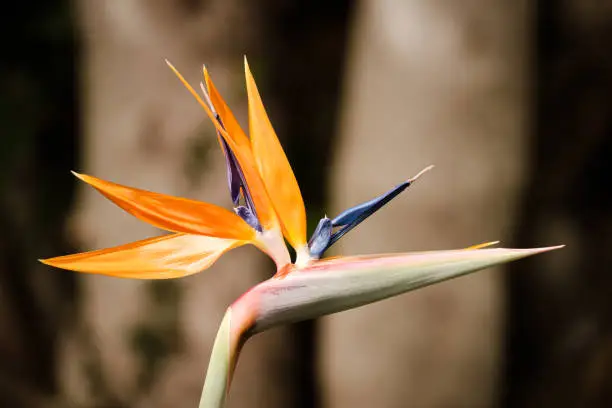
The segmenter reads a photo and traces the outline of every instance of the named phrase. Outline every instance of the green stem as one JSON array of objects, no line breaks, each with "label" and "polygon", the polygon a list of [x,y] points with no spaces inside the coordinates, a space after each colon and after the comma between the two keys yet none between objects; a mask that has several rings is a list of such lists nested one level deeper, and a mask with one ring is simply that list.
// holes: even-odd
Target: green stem
[{"label": "green stem", "polygon": [[224,406],[239,352],[242,344],[242,333],[232,332],[232,307],[228,308],[218,331],[214,344],[201,397],[199,405],[199,408],[223,408]]}]

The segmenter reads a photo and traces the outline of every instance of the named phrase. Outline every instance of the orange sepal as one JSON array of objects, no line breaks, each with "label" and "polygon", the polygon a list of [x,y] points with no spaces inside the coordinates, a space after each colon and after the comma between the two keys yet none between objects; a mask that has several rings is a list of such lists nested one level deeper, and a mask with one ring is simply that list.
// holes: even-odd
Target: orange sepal
[{"label": "orange sepal", "polygon": [[248,96],[249,130],[253,155],[258,169],[277,214],[281,221],[287,239],[295,249],[302,248],[306,245],[306,217],[304,204],[298,184],[291,167],[269,119],[250,69],[245,57],[245,72]]},{"label": "orange sepal", "polygon": [[228,134],[235,142],[240,149],[250,152],[251,148],[250,141],[227,104],[221,96],[211,78],[206,67],[203,67],[203,74],[207,91],[210,97],[210,101],[218,114]]},{"label": "orange sepal", "polygon": [[218,238],[196,235],[177,233],[147,239],[111,248],[40,260],[41,262],[58,268],[80,272],[98,274],[124,278],[147,279],[166,279],[182,277],[197,273],[209,267],[225,252],[247,242],[236,240]]},{"label": "orange sepal", "polygon": [[237,215],[232,212],[221,207],[199,201],[165,195],[129,187],[99,179],[94,177],[73,172],[75,176],[94,187],[107,198],[126,211],[138,218],[163,230],[216,237],[249,241],[255,238],[255,231]]},{"label": "orange sepal", "polygon": [[[170,62],[165,61],[181,82],[196,99],[210,118],[217,130],[228,144],[240,165],[253,200],[259,220],[263,228],[267,230],[272,230],[278,228],[278,221],[274,210],[261,180],[255,164],[248,140],[241,139],[240,135],[234,137],[235,135],[228,133],[219,123],[210,109],[205,102],[194,89]],[[217,92],[215,98],[221,100]],[[218,109],[215,105],[215,109],[223,110],[220,105]],[[211,100],[215,101],[211,91]],[[227,108],[224,113],[229,112]]]}]

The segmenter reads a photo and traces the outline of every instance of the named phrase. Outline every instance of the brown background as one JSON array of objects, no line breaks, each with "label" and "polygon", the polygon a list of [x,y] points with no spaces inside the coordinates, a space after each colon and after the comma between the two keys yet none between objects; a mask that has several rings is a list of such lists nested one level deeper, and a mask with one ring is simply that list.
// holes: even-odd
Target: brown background
[{"label": "brown background", "polygon": [[42,266],[35,259],[129,242],[160,233],[119,210],[69,175],[71,168],[132,186],[229,205],[224,169],[211,124],[162,61],[167,57],[195,84],[202,62],[208,65],[218,85],[244,124],[246,109],[241,56],[247,54],[272,120],[292,162],[306,201],[311,231],[324,213],[331,215],[382,192],[433,162],[437,169],[345,239],[334,250],[345,254],[453,248],[501,238],[506,246],[568,245],[563,251],[467,277],[349,312],[264,333],[246,345],[230,396],[230,407],[429,408],[464,407],[608,407],[612,402],[612,104],[612,8],[605,2],[577,0],[504,1],[498,0],[441,1],[396,0],[328,1],[153,0],[65,0],[41,4],[7,1],[0,15],[0,267],[0,407],[154,408],[196,407],[212,342],[225,307],[248,287],[270,275],[272,268],[264,256],[249,248],[234,250],[206,273],[171,282],[141,282],[73,274]]}]

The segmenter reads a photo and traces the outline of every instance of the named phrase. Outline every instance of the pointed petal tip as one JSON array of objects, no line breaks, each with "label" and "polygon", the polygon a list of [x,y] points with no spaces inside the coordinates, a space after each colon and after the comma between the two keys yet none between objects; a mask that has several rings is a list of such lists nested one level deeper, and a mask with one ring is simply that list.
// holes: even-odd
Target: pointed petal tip
[{"label": "pointed petal tip", "polygon": [[530,256],[552,251],[565,247],[565,245],[558,245],[554,246],[533,248],[487,248],[477,252],[485,252],[489,251],[494,252],[499,252],[509,254],[513,254],[512,257],[513,259],[517,259]]},{"label": "pointed petal tip", "polygon": [[71,172],[73,175],[74,176],[80,180],[88,184],[92,184],[91,179],[92,179],[91,176],[71,170]]},{"label": "pointed petal tip", "polygon": [[533,249],[534,253],[538,253],[547,252],[563,248],[565,247],[565,243],[560,245],[546,247],[536,248]]},{"label": "pointed petal tip", "polygon": [[200,82],[200,87],[207,103],[209,106],[209,108],[214,115],[218,114],[212,102],[208,91],[206,88],[205,84],[202,82]]},{"label": "pointed petal tip", "polygon": [[80,180],[94,187],[94,188],[98,188],[98,184],[99,185],[101,180],[98,179],[94,177],[83,173],[79,173],[75,171],[71,171],[72,174]]},{"label": "pointed petal tip", "polygon": [[203,85],[201,81],[201,86],[207,87],[206,88],[205,93],[208,94],[210,93],[209,88],[210,90],[211,84],[210,86],[211,80],[210,74],[206,66],[207,65],[203,64],[202,69],[202,71],[204,79],[204,83]]},{"label": "pointed petal tip", "polygon": [[248,79],[253,77],[248,60],[246,55],[245,54],[243,59],[244,61],[244,66],[245,74],[248,81]]},{"label": "pointed petal tip", "polygon": [[169,60],[165,58],[164,60],[166,64],[175,74],[181,78],[181,76],[176,68]]},{"label": "pointed petal tip", "polygon": [[550,246],[546,247],[541,247],[522,249],[518,249],[516,250],[523,251],[534,251],[539,253],[540,252],[546,252],[558,249],[565,247],[565,244],[561,244],[561,245]]},{"label": "pointed petal tip", "polygon": [[165,59],[165,61],[168,66],[181,81],[182,82],[184,82],[185,81],[183,77],[175,66],[167,59]]},{"label": "pointed petal tip", "polygon": [[408,183],[412,183],[416,181],[418,179],[424,174],[431,170],[436,166],[433,165],[429,165],[423,169],[418,173],[414,176],[407,180]]},{"label": "pointed petal tip", "polygon": [[51,257],[53,258],[38,259],[39,262],[47,266],[53,267],[54,268],[58,268],[62,269],[61,263],[56,261],[58,258],[62,258],[60,257]]},{"label": "pointed petal tip", "polygon": [[52,258],[38,259],[39,262],[47,266],[55,268],[63,269],[61,265],[61,262],[57,262],[57,258],[61,258],[59,257],[54,257]]}]

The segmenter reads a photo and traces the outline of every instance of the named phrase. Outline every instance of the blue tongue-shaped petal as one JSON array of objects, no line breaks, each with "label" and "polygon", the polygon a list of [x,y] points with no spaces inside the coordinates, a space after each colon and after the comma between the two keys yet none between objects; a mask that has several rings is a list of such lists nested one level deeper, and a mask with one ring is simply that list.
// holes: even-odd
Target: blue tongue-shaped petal
[{"label": "blue tongue-shaped petal", "polygon": [[405,181],[387,192],[371,200],[353,207],[343,212],[332,220],[332,227],[340,227],[332,235],[329,246],[333,244],[345,234],[362,222],[406,189],[411,183],[410,181]]},{"label": "blue tongue-shaped petal", "polygon": [[[317,258],[321,256],[325,250],[335,243],[339,239],[348,232],[369,217],[402,192],[415,181],[424,173],[434,166],[429,166],[410,179],[404,182],[383,194],[371,200],[353,207],[343,212],[333,219],[323,218],[319,223],[309,242],[309,248],[312,256]],[[333,228],[337,228],[335,232],[331,232]]]},{"label": "blue tongue-shaped petal", "polygon": [[308,243],[309,250],[312,257],[317,259],[321,257],[325,250],[329,247],[333,229],[332,222],[328,217],[323,217],[319,222]]}]

